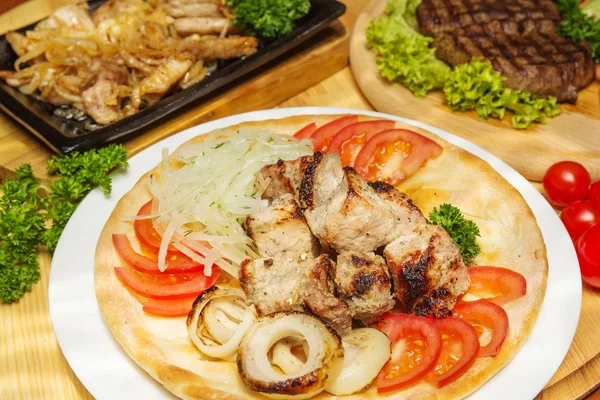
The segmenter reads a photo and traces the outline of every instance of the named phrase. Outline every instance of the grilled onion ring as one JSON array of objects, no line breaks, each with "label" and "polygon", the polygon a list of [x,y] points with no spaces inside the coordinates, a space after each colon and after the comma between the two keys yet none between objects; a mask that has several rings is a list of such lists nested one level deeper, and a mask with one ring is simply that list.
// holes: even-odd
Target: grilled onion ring
[{"label": "grilled onion ring", "polygon": [[[238,370],[243,381],[250,389],[272,398],[283,399],[291,398],[296,399],[303,399],[311,397],[323,391],[328,381],[335,378],[341,370],[343,361],[343,348],[340,338],[335,331],[315,316],[299,312],[283,311],[271,314],[261,318],[250,328],[244,337],[237,356]],[[268,354],[270,350],[279,340],[300,337],[307,342],[308,349],[306,362],[296,372],[282,374],[275,370],[269,360]]]},{"label": "grilled onion ring", "polygon": [[364,388],[372,382],[390,358],[391,348],[391,344],[389,338],[383,333],[376,329],[370,328],[360,328],[352,331],[342,339],[344,350],[344,357],[343,368],[339,375],[334,379],[329,381],[325,388],[326,391],[337,396],[352,394]]},{"label": "grilled onion ring", "polygon": [[210,357],[233,360],[232,356],[238,349],[243,336],[256,319],[253,310],[245,302],[243,292],[239,289],[228,289],[213,287],[204,292],[196,299],[186,321],[190,338],[197,348],[203,353]]}]

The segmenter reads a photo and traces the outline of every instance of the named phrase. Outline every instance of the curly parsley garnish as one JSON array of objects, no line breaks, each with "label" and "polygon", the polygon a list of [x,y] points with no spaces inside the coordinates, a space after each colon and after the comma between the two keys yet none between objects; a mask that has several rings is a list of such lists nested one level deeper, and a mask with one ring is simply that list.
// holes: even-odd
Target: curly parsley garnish
[{"label": "curly parsley garnish", "polygon": [[311,5],[310,0],[227,0],[227,6],[233,11],[233,18],[232,23],[241,29],[247,34],[265,39],[275,39],[286,35],[294,30],[296,21],[307,15],[310,10]]},{"label": "curly parsley garnish", "polygon": [[434,208],[429,215],[429,221],[433,224],[438,225],[444,228],[459,247],[465,264],[469,264],[471,260],[478,256],[482,250],[476,242],[476,238],[481,236],[478,226],[472,221],[465,219],[460,209],[449,204],[442,204],[438,209]]},{"label": "curly parsley garnish", "polygon": [[119,145],[111,145],[103,149],[52,157],[47,166],[48,170],[58,176],[48,187],[41,183],[34,177],[30,164],[24,164],[15,171],[17,177],[5,179],[0,186],[0,302],[11,303],[16,301],[38,281],[40,275],[36,252],[41,245],[53,251],[66,224],[82,199],[93,189],[100,186],[106,195],[111,192],[111,179],[107,174],[116,167],[127,167],[127,150]]}]

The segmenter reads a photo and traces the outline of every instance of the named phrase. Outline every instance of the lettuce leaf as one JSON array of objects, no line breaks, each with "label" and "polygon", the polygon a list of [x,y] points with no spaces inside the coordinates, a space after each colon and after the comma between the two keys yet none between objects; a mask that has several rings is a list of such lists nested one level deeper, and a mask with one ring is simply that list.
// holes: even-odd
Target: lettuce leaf
[{"label": "lettuce leaf", "polygon": [[[376,62],[381,75],[390,81],[399,83],[413,92],[416,97],[424,97],[429,91],[442,88],[450,71],[450,67],[435,57],[435,49],[429,46],[433,40],[418,33],[411,25],[416,24],[415,10],[421,0],[391,0],[387,2],[386,15],[382,16],[378,21],[372,20],[366,30],[367,43],[377,54]],[[407,22],[407,18],[411,23]]]},{"label": "lettuce leaf", "polygon": [[512,111],[512,127],[519,129],[528,129],[534,122],[545,123],[547,117],[554,117],[560,113],[560,108],[555,97],[541,98],[528,92],[524,92],[503,87],[504,79],[498,71],[494,70],[489,61],[484,61],[479,58],[473,58],[470,63],[457,66],[449,75],[444,87],[447,104],[452,111],[464,111],[475,110],[479,118],[485,120],[490,117],[500,119],[504,117],[507,110]]}]

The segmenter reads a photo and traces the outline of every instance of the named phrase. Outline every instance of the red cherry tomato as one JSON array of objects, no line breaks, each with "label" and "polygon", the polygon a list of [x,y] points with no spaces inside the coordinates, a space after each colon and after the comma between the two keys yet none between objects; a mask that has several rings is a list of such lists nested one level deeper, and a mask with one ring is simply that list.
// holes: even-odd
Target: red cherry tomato
[{"label": "red cherry tomato", "polygon": [[329,144],[334,135],[346,126],[347,126],[358,121],[358,116],[354,115],[349,116],[341,117],[320,127],[311,135],[311,139],[313,143],[315,151],[326,151]]},{"label": "red cherry tomato", "polygon": [[354,168],[366,179],[371,181],[380,180],[395,185],[404,179],[412,175],[430,158],[434,158],[442,154],[443,148],[431,139],[412,131],[403,129],[391,129],[377,134],[365,143],[355,161]]},{"label": "red cherry tomato", "polygon": [[576,248],[583,280],[589,285],[600,289],[600,222],[587,229],[581,236],[576,243]]},{"label": "red cherry tomato", "polygon": [[460,302],[456,304],[453,310],[453,314],[457,317],[464,320],[473,326],[480,340],[486,329],[491,331],[492,337],[486,345],[480,347],[478,357],[492,356],[496,355],[501,348],[508,334],[509,326],[509,319],[505,310],[501,307],[488,301],[482,300],[470,302]]},{"label": "red cherry tomato", "polygon": [[[144,256],[136,252],[133,248],[128,238],[125,234],[113,234],[113,243],[118,254],[128,265],[141,272],[153,274],[162,274],[158,267],[158,261]],[[175,273],[180,272],[189,273],[203,271],[204,265],[196,262],[182,254],[167,254],[166,267],[167,265],[166,273]]]},{"label": "red cherry tomato", "polygon": [[590,188],[588,192],[587,199],[591,201],[597,205],[599,208],[600,206],[600,181],[597,181],[590,186]]},{"label": "red cherry tomato", "polygon": [[196,296],[212,286],[218,278],[220,274],[220,269],[213,267],[212,273],[211,277],[207,277],[202,274],[189,275],[183,274],[172,274],[168,276],[157,279],[154,275],[143,274],[127,267],[114,267],[115,273],[120,281],[129,289],[145,297],[164,299],[178,299]]},{"label": "red cherry tomato", "polygon": [[301,129],[293,135],[296,139],[301,140],[305,139],[310,138],[317,128],[315,123],[313,122]]},{"label": "red cherry tomato", "polygon": [[477,296],[501,306],[526,295],[527,289],[527,284],[526,280],[521,274],[506,268],[487,266],[477,266],[468,268],[468,273],[471,281],[467,293]]},{"label": "red cherry tomato", "polygon": [[[139,219],[134,221],[134,230],[138,239],[143,244],[150,249],[158,253],[162,239],[162,238],[155,229],[151,219]],[[152,200],[143,205],[138,212],[137,217],[152,215]],[[181,254],[176,248],[169,244],[168,248],[168,252]]]},{"label": "red cherry tomato", "polygon": [[581,164],[571,161],[562,161],[551,166],[544,175],[543,182],[543,186],[551,204],[558,207],[563,207],[575,201],[584,199],[588,192],[591,181],[590,173]]},{"label": "red cherry tomato", "polygon": [[415,383],[432,370],[440,354],[441,344],[441,335],[435,324],[433,319],[406,314],[385,314],[378,320],[378,329],[387,335],[392,344],[391,359],[381,370],[377,378],[377,387],[379,393],[389,392]]},{"label": "red cherry tomato", "polygon": [[560,217],[568,232],[574,242],[591,226],[597,223],[600,223],[600,207],[591,201],[589,200],[580,200],[572,203],[563,209]]},{"label": "red cherry tomato", "polygon": [[195,296],[186,298],[165,300],[159,299],[147,299],[149,300],[143,304],[143,311],[149,314],[165,317],[175,317],[186,316],[191,310],[193,304],[197,297]]},{"label": "red cherry tomato", "polygon": [[442,336],[442,346],[439,358],[433,370],[428,373],[426,380],[430,383],[440,388],[454,381],[467,371],[477,358],[480,346],[479,339],[475,330],[472,325],[458,318],[446,318],[444,319],[435,319],[435,324]]}]

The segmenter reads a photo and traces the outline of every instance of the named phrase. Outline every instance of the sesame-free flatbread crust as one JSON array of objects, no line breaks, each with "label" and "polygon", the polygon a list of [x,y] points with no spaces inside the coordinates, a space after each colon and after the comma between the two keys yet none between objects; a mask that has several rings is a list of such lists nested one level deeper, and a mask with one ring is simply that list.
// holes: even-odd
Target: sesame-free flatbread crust
[{"label": "sesame-free flatbread crust", "polygon": [[[447,202],[460,208],[468,218],[474,220],[480,228],[482,236],[479,240],[483,252],[472,264],[499,266],[512,269],[523,275],[527,281],[527,295],[504,306],[510,321],[510,332],[499,354],[494,357],[478,358],[474,365],[460,378],[439,390],[423,381],[403,390],[378,395],[374,385],[364,392],[341,398],[356,399],[384,398],[389,399],[443,399],[462,398],[475,391],[511,361],[529,335],[536,321],[545,294],[548,270],[545,245],[535,218],[522,196],[486,162],[427,131],[398,122],[396,126],[414,130],[434,140],[445,148],[437,159],[428,161],[416,174],[399,185],[398,189],[407,193],[427,216],[434,207]],[[136,363],[169,391],[183,399],[240,399],[264,397],[247,389],[240,378],[235,363],[209,359],[194,347],[187,334],[185,318],[161,318],[144,314],[140,301],[121,284],[114,273],[114,267],[124,264],[113,247],[111,235],[115,233],[126,233],[135,249],[139,250],[131,218],[151,197],[145,185],[150,174],[161,174],[159,166],[145,174],[118,203],[102,231],[95,254],[95,290],[101,312],[113,335],[127,353]],[[225,130],[232,131],[241,126],[249,126],[282,134],[292,134],[309,123],[316,122],[318,126],[340,117],[339,115],[303,115],[276,120],[243,123]],[[237,280],[223,272],[216,285],[237,287]],[[335,397],[323,392],[314,398],[329,399]],[[374,119],[360,115],[360,120]],[[191,141],[203,140],[201,135]]]}]

